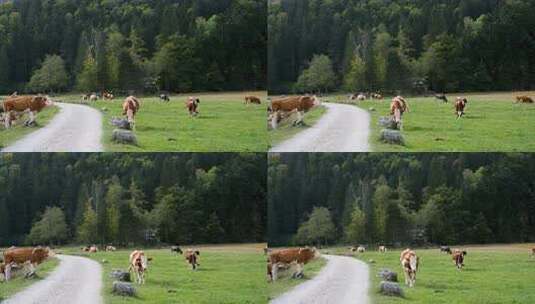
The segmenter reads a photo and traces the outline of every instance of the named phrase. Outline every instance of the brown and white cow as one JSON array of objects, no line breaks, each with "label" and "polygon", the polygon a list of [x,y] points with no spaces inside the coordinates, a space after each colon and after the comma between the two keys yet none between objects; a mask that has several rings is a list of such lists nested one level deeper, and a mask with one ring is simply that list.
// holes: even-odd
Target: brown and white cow
[{"label": "brown and white cow", "polygon": [[93,93],[93,94],[90,95],[89,98],[90,101],[93,102],[97,101],[99,99],[98,95],[97,95]]},{"label": "brown and white cow", "polygon": [[89,247],[88,250],[89,253],[97,253],[98,251],[98,247],[95,245],[93,245]]},{"label": "brown and white cow", "polygon": [[116,251],[116,247],[112,246],[113,245],[108,245],[107,247],[106,245],[105,251],[109,252],[113,252]]},{"label": "brown and white cow", "polygon": [[457,97],[456,99],[455,106],[455,114],[456,114],[458,119],[462,117],[464,114],[464,110],[468,102],[466,98]]},{"label": "brown and white cow", "polygon": [[189,96],[186,102],[186,107],[188,110],[190,117],[193,117],[198,115],[199,113],[198,109],[200,102],[200,98]]},{"label": "brown and white cow", "polygon": [[43,110],[44,108],[53,104],[52,100],[47,96],[42,96],[38,95],[36,96],[22,96],[10,97],[3,102],[4,119],[5,127],[10,129],[11,125],[11,122],[14,116],[21,115],[25,113],[29,113],[30,119],[26,121],[25,125],[30,125],[35,121],[37,113]]},{"label": "brown and white cow", "polygon": [[261,99],[259,97],[248,95],[249,96],[245,96],[244,101],[245,104],[261,104]]},{"label": "brown and white cow", "polygon": [[407,249],[401,252],[400,259],[401,265],[403,269],[405,280],[405,284],[410,285],[408,286],[413,288],[416,281],[416,273],[418,269],[419,259],[415,253],[415,252],[410,249]]},{"label": "brown and white cow", "polygon": [[102,96],[104,100],[113,100],[115,97],[112,93],[105,91],[101,93],[101,97]]},{"label": "brown and white cow", "polygon": [[517,96],[516,98],[516,102],[519,103],[519,102],[522,103],[534,103],[533,99],[531,97],[527,96]]},{"label": "brown and white cow", "polygon": [[293,275],[302,275],[304,265],[319,256],[319,252],[314,248],[304,247],[306,248],[293,248],[274,251],[270,252],[268,258],[268,267],[267,267],[269,279],[271,281],[276,281],[279,267],[286,265],[295,264],[297,265],[297,272]]},{"label": "brown and white cow", "polygon": [[[270,108],[272,113],[276,113],[280,112],[287,113],[295,111],[298,113],[298,117],[294,125],[302,122],[305,113],[306,113],[311,109],[321,104],[320,100],[315,96],[293,96],[291,97],[287,97],[275,99],[272,100]],[[273,129],[277,129],[278,117],[280,115],[272,115],[271,125]]]},{"label": "brown and white cow", "polygon": [[196,270],[197,267],[201,265],[198,262],[198,256],[200,255],[200,251],[189,248],[190,249],[185,250],[184,255],[187,262],[192,266],[192,270]]},{"label": "brown and white cow", "polygon": [[384,253],[388,252],[387,251],[387,250],[386,246],[379,246],[379,252]]},{"label": "brown and white cow", "polygon": [[364,253],[366,250],[364,246],[358,246],[356,250],[358,253]]},{"label": "brown and white cow", "polygon": [[45,261],[49,257],[55,256],[54,254],[49,248],[39,247],[30,247],[20,248],[12,247],[4,252],[4,273],[6,281],[9,281],[11,277],[11,269],[14,264],[23,265],[28,265],[29,269],[29,273],[35,272],[35,267]]},{"label": "brown and white cow", "polygon": [[136,282],[141,285],[145,283],[145,274],[148,269],[148,260],[143,251],[139,250],[135,250],[130,254],[129,261],[130,265],[129,267],[129,271],[133,271],[136,275]]},{"label": "brown and white cow", "polygon": [[453,262],[460,271],[464,265],[464,259],[467,253],[466,251],[458,249],[454,249],[452,252],[452,258]]},{"label": "brown and white cow", "polygon": [[382,100],[384,99],[383,95],[376,93],[372,93],[371,95],[372,99]]},{"label": "brown and white cow", "polygon": [[400,96],[395,96],[392,100],[390,107],[390,114],[393,118],[394,122],[396,122],[399,126],[401,130],[402,116],[404,113],[409,111],[408,103],[407,102],[404,98]]},{"label": "brown and white cow", "polygon": [[123,105],[123,115],[126,115],[128,122],[129,122],[132,129],[135,130],[135,116],[139,110],[140,108],[140,103],[138,99],[133,96],[129,96],[124,100]]}]

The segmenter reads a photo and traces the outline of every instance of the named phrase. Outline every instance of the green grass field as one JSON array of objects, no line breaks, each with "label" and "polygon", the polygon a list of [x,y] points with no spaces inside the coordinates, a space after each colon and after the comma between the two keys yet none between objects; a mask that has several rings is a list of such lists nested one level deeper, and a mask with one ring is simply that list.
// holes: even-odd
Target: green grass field
[{"label": "green grass field", "polygon": [[[535,266],[535,259],[529,256],[531,245],[514,245],[476,246],[452,247],[466,249],[468,254],[465,259],[465,266],[462,271],[458,271],[448,254],[440,253],[438,249],[415,249],[416,254],[420,257],[420,265],[415,287],[411,288],[404,285],[404,279],[399,260],[400,250],[391,250],[383,254],[376,251],[368,251],[362,254],[354,254],[356,258],[368,263],[370,270],[371,289],[370,294],[375,304],[408,303],[429,303],[440,304],[444,303],[491,304],[535,303],[535,278],[532,273]],[[398,273],[398,279],[405,292],[405,299],[383,296],[378,293],[378,287],[381,280],[375,275],[383,268],[388,268]],[[347,253],[347,249],[337,248],[338,253]],[[370,258],[376,262],[369,264]]]},{"label": "green grass field", "polygon": [[312,261],[304,266],[304,279],[292,279],[291,276],[295,269],[294,267],[285,271],[279,271],[277,281],[268,283],[268,287],[267,288],[268,292],[269,300],[273,299],[303,282],[312,278],[319,273],[322,268],[326,265],[327,261],[323,258],[319,258]]},{"label": "green grass field", "polygon": [[22,118],[18,119],[13,127],[7,130],[4,128],[3,121],[0,125],[0,149],[12,143],[35,130],[44,126],[59,112],[59,108],[55,106],[51,107],[48,107],[38,114],[36,120],[39,126],[35,127],[25,127],[23,122],[27,119],[27,115],[24,115]]},{"label": "green grass field", "polygon": [[59,265],[59,260],[56,258],[50,258],[36,268],[37,277],[30,279],[26,279],[20,275],[13,278],[7,284],[6,282],[0,283],[0,302],[6,299],[10,296],[38,281],[44,278],[54,270],[57,265]]},{"label": "green grass field", "polygon": [[[175,151],[186,152],[265,152],[267,148],[267,139],[265,121],[265,105],[243,105],[243,97],[249,93],[203,93],[192,95],[200,97],[199,114],[196,118],[191,118],[185,106],[187,95],[171,96],[171,102],[167,103],[162,102],[156,97],[141,97],[141,107],[136,117],[136,130],[139,146],[115,144],[111,142],[111,134],[114,128],[110,123],[111,117],[122,117],[122,103],[125,97],[117,97],[112,101],[100,100],[90,105],[103,112],[103,143],[107,151],[118,152],[139,152],[146,151],[171,152]],[[56,96],[55,100],[74,103],[80,103],[81,99],[80,94]],[[266,92],[255,92],[250,94],[259,96],[265,102]]]},{"label": "green grass field", "polygon": [[307,113],[305,115],[303,120],[304,124],[300,126],[292,126],[292,124],[287,121],[281,122],[276,130],[270,130],[269,134],[270,148],[285,140],[290,138],[300,132],[303,131],[312,126],[320,119],[322,115],[326,113],[327,110],[324,106],[314,108]]},{"label": "green grass field", "polygon": [[[374,108],[370,113],[372,119],[370,141],[373,151],[380,152],[480,152],[490,151],[519,152],[535,151],[534,133],[535,129],[535,104],[513,104],[513,93],[504,93],[482,94],[466,94],[458,96],[466,96],[469,102],[465,111],[466,115],[457,121],[453,104],[456,94],[448,95],[449,103],[445,104],[432,98],[406,98],[411,110],[403,116],[403,133],[407,146],[398,146],[381,143],[379,137],[382,127],[378,125],[379,116],[389,116],[390,98],[380,101],[369,100],[358,103],[358,106],[366,110]],[[330,98],[332,102],[347,102],[347,96],[338,95]]]},{"label": "green grass field", "polygon": [[[71,248],[63,252],[86,256],[100,262],[103,268],[103,295],[106,303],[175,303],[180,304],[207,303],[264,303],[267,297],[265,285],[265,257],[263,253],[264,244],[244,244],[241,245],[197,246],[201,253],[199,260],[200,266],[197,271],[192,271],[183,256],[172,253],[169,249],[149,250],[144,250],[148,257],[153,259],[149,264],[149,269],[146,275],[146,283],[142,286],[136,286],[138,293],[137,298],[128,298],[112,295],[111,288],[113,280],[108,276],[113,269],[128,269],[130,250],[119,250],[115,252],[101,252],[93,254],[81,254],[78,248]],[[104,259],[107,263],[101,263]]]}]

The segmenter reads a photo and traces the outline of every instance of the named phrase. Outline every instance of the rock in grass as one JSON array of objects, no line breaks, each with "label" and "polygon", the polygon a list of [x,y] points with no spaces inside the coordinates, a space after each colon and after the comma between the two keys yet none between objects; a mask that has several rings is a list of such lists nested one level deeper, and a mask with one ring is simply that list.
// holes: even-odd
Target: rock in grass
[{"label": "rock in grass", "polygon": [[392,271],[388,269],[382,269],[378,272],[378,276],[384,280],[384,281],[393,282],[398,282],[398,280],[397,273]]},{"label": "rock in grass", "polygon": [[112,135],[112,141],[117,143],[126,144],[137,145],[137,139],[135,135],[132,131],[128,130],[118,129],[114,129]]},{"label": "rock in grass", "polygon": [[396,130],[384,129],[381,131],[380,140],[388,144],[405,145],[404,139],[403,136],[400,131]]},{"label": "rock in grass", "polygon": [[303,279],[304,277],[304,276],[303,272],[296,272],[292,274],[292,279]]},{"label": "rock in grass", "polygon": [[118,281],[114,281],[113,284],[112,293],[122,296],[134,297],[136,295],[136,291],[134,287],[131,283],[122,282]]},{"label": "rock in grass", "polygon": [[131,273],[120,270],[114,270],[110,273],[110,277],[122,282],[131,282],[131,279],[130,274]]},{"label": "rock in grass", "polygon": [[380,293],[384,295],[389,296],[404,297],[403,289],[402,289],[398,283],[383,281],[380,284],[379,289],[380,287]]},{"label": "rock in grass", "polygon": [[116,117],[112,118],[110,123],[120,129],[130,130],[131,128],[131,126],[127,119],[121,118],[114,118]]},{"label": "rock in grass", "polygon": [[396,130],[398,130],[399,126],[391,117],[380,117],[378,123],[381,126],[387,129]]}]

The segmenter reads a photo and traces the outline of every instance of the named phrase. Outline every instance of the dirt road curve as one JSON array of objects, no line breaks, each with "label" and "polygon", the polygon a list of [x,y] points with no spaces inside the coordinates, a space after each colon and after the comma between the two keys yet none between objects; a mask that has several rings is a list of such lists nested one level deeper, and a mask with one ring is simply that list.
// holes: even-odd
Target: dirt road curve
[{"label": "dirt road curve", "polygon": [[102,116],[100,112],[87,106],[61,103],[56,103],[61,109],[59,113],[44,127],[26,136],[20,140],[2,150],[2,152],[99,152],[103,150],[101,143],[102,127]]},{"label": "dirt road curve", "polygon": [[316,277],[298,286],[292,290],[271,301],[271,304],[366,304],[370,303],[368,295],[368,276],[369,270],[366,264],[356,259],[349,257],[324,255],[328,260],[327,264]]},{"label": "dirt road curve", "polygon": [[13,297],[1,303],[6,304],[97,304],[104,303],[101,294],[101,266],[96,262],[87,258],[71,256],[57,255],[61,262],[57,269],[52,272],[47,278],[32,285],[28,288],[16,294]]},{"label": "dirt road curve", "polygon": [[323,103],[329,109],[318,122],[310,128],[285,141],[271,149],[271,152],[367,152],[371,150],[368,143],[370,117],[368,112],[355,106],[340,104]]}]

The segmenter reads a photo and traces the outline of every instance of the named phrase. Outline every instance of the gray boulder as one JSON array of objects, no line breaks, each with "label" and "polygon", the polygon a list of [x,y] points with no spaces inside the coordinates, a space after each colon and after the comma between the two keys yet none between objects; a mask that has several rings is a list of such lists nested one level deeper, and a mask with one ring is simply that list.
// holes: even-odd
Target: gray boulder
[{"label": "gray boulder", "polygon": [[117,118],[115,117],[111,119],[110,123],[120,129],[131,130],[131,126],[127,119],[121,118]]},{"label": "gray boulder", "polygon": [[128,130],[118,129],[114,129],[112,135],[112,141],[117,143],[124,144],[138,145],[137,139],[135,135],[132,131]]},{"label": "gray boulder", "polygon": [[130,274],[131,273],[120,270],[114,270],[110,273],[110,277],[122,282],[131,282],[131,279]]},{"label": "gray boulder", "polygon": [[398,280],[397,273],[392,271],[388,269],[382,269],[378,272],[378,276],[384,280],[384,281],[393,282],[398,282]]},{"label": "gray boulder", "polygon": [[383,281],[380,283],[379,290],[380,288],[380,293],[384,295],[389,296],[404,297],[403,289],[402,289],[398,283]]},{"label": "gray boulder", "polygon": [[405,145],[404,137],[400,131],[388,129],[383,129],[381,132],[380,136],[380,140],[386,143],[390,144],[401,145]]},{"label": "gray boulder", "polygon": [[124,296],[132,297],[136,296],[136,291],[132,283],[121,282],[119,281],[114,281],[113,284],[112,293],[117,295]]},{"label": "gray boulder", "polygon": [[399,128],[399,125],[390,117],[380,117],[378,123],[381,126],[387,129],[396,130],[400,129]]}]

